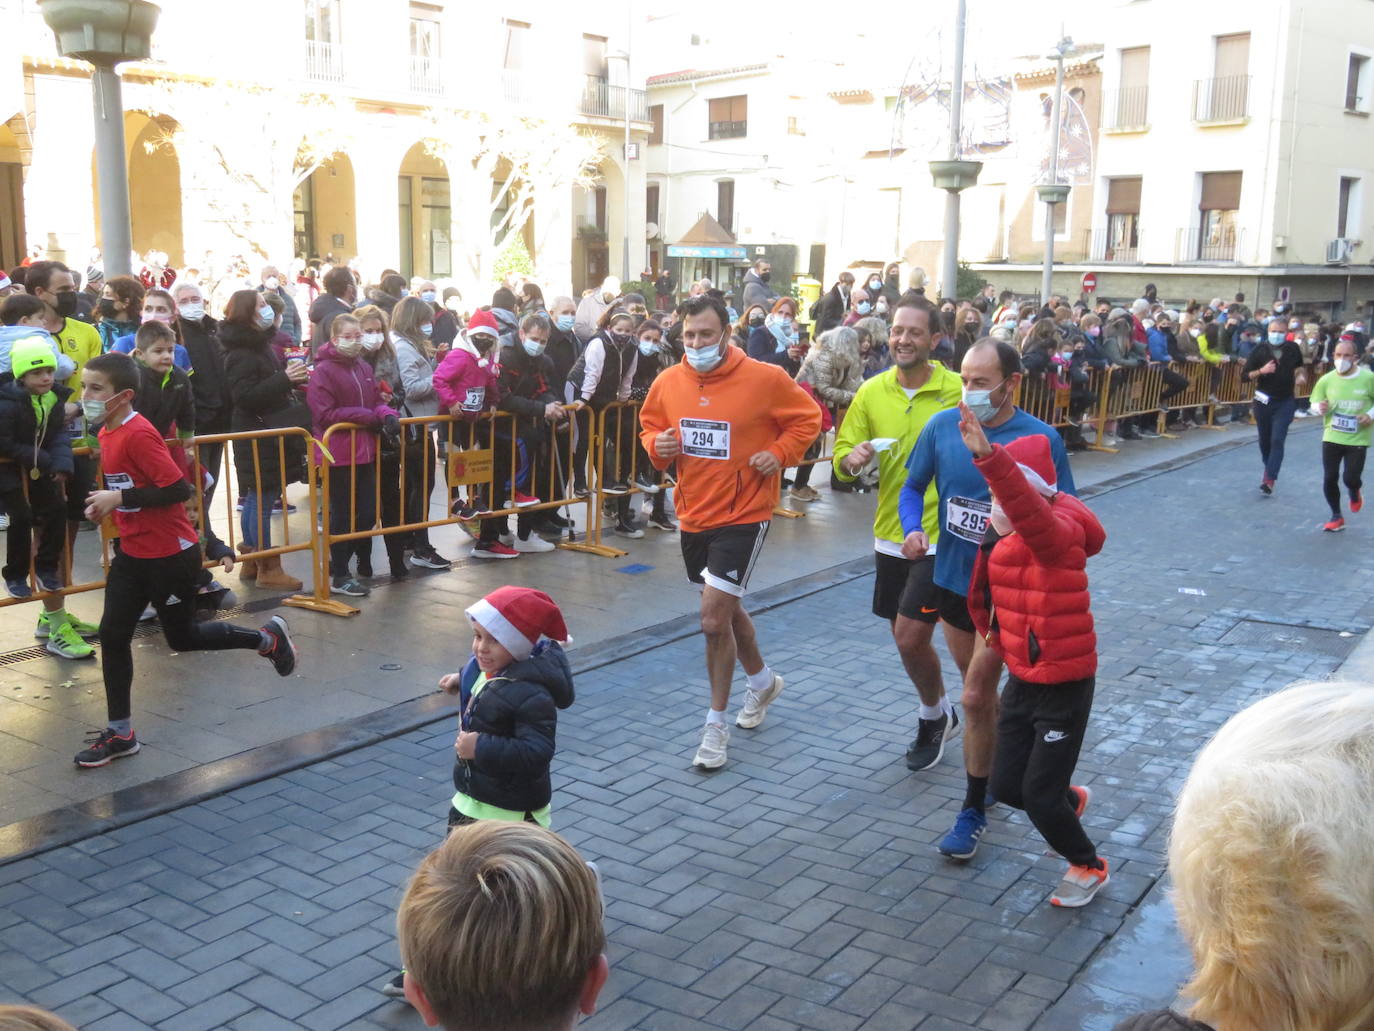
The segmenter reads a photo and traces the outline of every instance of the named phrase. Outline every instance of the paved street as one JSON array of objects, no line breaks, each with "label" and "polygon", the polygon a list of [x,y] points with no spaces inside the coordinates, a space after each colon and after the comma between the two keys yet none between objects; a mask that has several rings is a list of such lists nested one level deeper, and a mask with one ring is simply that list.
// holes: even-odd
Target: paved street
[{"label": "paved street", "polygon": [[[773,608],[758,618],[766,658],[788,677],[787,692],[757,732],[733,731],[729,766],[710,776],[690,769],[706,692],[699,637],[689,636],[580,675],[578,704],[562,715],[555,766],[555,827],[600,864],[606,883],[612,978],[588,1029],[831,1029],[1097,1028],[1109,1023],[1059,1008],[1160,877],[1170,801],[1199,745],[1237,708],[1297,678],[1329,674],[1374,620],[1368,519],[1342,535],[1322,535],[1316,433],[1298,424],[1276,496],[1261,499],[1253,449],[1227,451],[1102,493],[1090,501],[1110,532],[1105,552],[1090,564],[1101,651],[1097,703],[1078,776],[1095,789],[1086,824],[1113,865],[1111,883],[1087,911],[1055,911],[1044,901],[1062,871],[1021,815],[998,809],[976,860],[956,866],[933,851],[963,792],[958,748],[937,769],[915,776],[900,761],[915,721],[915,700],[882,625],[868,614],[872,575],[861,558],[834,585]],[[400,886],[418,858],[439,840],[450,787],[452,724],[445,720],[72,845],[0,867],[0,997],[50,1006],[87,1031],[133,1028],[419,1028],[415,1014],[374,992],[396,963],[392,923]],[[773,561],[786,563],[778,535],[769,540]]]}]

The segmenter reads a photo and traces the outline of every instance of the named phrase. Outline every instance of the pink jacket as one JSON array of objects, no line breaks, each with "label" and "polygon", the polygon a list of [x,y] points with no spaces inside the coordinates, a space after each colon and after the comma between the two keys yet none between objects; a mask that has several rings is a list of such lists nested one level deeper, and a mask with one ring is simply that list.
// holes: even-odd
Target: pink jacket
[{"label": "pink jacket", "polygon": [[[312,413],[313,431],[321,439],[329,427],[338,423],[355,423],[369,428],[355,431],[339,431],[332,435],[329,446],[335,465],[370,464],[376,457],[377,429],[386,416],[396,414],[390,407],[382,403],[371,365],[361,358],[347,359],[335,350],[331,341],[325,341],[317,352],[315,368],[306,386],[306,398]],[[320,463],[323,458],[315,447],[315,462]]]},{"label": "pink jacket", "polygon": [[435,370],[433,384],[443,412],[450,412],[455,405],[461,405],[461,415],[468,421],[474,421],[482,411],[495,409],[500,399],[499,366],[488,358],[479,357],[468,342],[460,337]]}]

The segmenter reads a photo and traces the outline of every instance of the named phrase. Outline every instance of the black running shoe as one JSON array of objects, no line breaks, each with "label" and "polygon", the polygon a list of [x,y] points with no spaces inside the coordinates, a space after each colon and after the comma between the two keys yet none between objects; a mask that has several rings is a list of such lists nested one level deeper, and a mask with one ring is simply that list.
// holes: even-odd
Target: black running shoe
[{"label": "black running shoe", "polygon": [[379,988],[382,994],[390,998],[396,998],[404,1000],[404,982],[405,972],[403,970],[381,984]]},{"label": "black running shoe", "polygon": [[141,750],[141,746],[132,730],[126,735],[119,735],[113,728],[106,729],[88,734],[89,746],[77,754],[74,761],[79,766],[85,768],[94,768],[104,766],[112,760],[135,754]]},{"label": "black running shoe", "polygon": [[941,760],[947,741],[957,735],[960,729],[960,723],[956,712],[951,707],[950,712],[936,719],[919,719],[917,737],[908,749],[906,755],[906,764],[911,771],[921,771],[931,768]]},{"label": "black running shoe", "polygon": [[297,652],[290,637],[286,620],[279,615],[272,617],[259,629],[271,639],[271,644],[265,649],[259,649],[259,654],[269,658],[279,676],[285,677],[291,675],[295,668],[297,660]]}]

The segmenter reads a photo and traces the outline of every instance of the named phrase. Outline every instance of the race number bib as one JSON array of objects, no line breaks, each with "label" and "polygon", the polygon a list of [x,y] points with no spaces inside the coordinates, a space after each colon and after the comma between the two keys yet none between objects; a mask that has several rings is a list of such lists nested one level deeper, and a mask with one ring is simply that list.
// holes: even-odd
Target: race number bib
[{"label": "race number bib", "polygon": [[945,531],[964,540],[977,544],[981,544],[989,521],[991,505],[990,501],[955,496],[949,499],[946,508],[946,522]]},{"label": "race number bib", "polygon": [[728,460],[730,453],[730,422],[682,418],[679,429],[682,453],[687,456],[717,460]]},{"label": "race number bib", "polygon": [[461,407],[464,412],[480,412],[484,409],[485,395],[485,387],[468,387]]},{"label": "race number bib", "polygon": [[[114,491],[121,491],[134,488],[135,484],[132,478],[129,474],[114,472],[105,472],[104,477],[106,489]],[[140,508],[119,507],[115,510],[123,513],[140,512]]]},{"label": "race number bib", "polygon": [[1331,428],[1335,431],[1354,434],[1359,430],[1358,416],[1345,414],[1333,414],[1331,418]]}]

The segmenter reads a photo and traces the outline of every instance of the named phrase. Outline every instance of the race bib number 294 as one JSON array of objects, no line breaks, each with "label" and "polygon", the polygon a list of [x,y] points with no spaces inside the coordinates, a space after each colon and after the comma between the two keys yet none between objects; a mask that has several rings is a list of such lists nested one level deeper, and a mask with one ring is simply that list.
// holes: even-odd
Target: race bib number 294
[{"label": "race bib number 294", "polygon": [[687,456],[718,460],[728,460],[730,453],[730,422],[723,421],[683,418],[680,422],[679,430],[682,453]]}]

